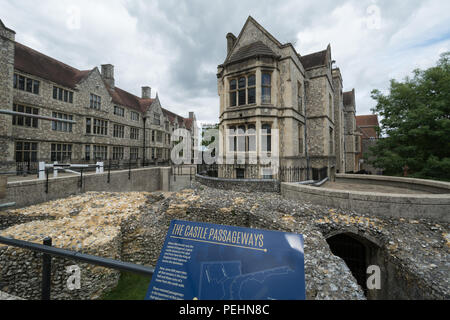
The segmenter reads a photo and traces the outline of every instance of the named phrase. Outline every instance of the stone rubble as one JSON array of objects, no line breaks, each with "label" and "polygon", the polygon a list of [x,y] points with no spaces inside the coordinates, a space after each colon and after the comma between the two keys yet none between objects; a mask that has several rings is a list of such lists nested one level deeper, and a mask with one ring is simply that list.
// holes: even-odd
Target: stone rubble
[{"label": "stone rubble", "polygon": [[[327,300],[342,300],[365,299],[364,293],[342,259],[333,255],[325,239],[335,232],[347,231],[366,237],[385,249],[390,258],[407,274],[417,278],[418,285],[429,293],[427,298],[449,299],[449,225],[425,220],[411,221],[399,219],[375,218],[359,213],[323,207],[299,201],[287,200],[275,193],[245,193],[213,189],[194,182],[192,188],[178,192],[154,193],[136,192],[132,193],[89,193],[18,210],[7,211],[8,216],[33,216],[37,221],[16,225],[0,231],[0,235],[41,243],[45,236],[52,236],[54,246],[145,265],[154,266],[158,259],[170,222],[175,219],[294,232],[303,234],[305,238],[305,268],[308,299]],[[40,255],[19,249],[0,246],[0,290],[28,299],[39,299],[40,271]],[[79,264],[83,271],[82,290],[69,292],[65,287],[68,276],[65,272],[65,267],[78,263],[53,258],[55,271],[53,299],[96,299],[117,284],[118,272],[109,269]]]}]

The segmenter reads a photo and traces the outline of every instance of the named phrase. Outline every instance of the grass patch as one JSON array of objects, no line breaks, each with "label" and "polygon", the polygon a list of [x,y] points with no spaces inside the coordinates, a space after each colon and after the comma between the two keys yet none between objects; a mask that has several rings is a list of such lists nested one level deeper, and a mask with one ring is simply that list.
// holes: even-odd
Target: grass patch
[{"label": "grass patch", "polygon": [[146,293],[152,277],[147,277],[131,273],[122,272],[119,281],[118,286],[108,293],[103,295],[102,300],[144,300]]}]

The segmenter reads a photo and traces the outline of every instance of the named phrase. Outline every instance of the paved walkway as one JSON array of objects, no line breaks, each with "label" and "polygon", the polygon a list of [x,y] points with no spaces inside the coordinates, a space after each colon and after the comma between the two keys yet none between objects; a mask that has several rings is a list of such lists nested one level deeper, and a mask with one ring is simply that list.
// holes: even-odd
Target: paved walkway
[{"label": "paved walkway", "polygon": [[421,191],[398,187],[378,185],[374,184],[342,183],[332,182],[328,182],[322,186],[324,188],[347,191],[348,190],[366,192],[372,192],[394,194],[432,194],[429,192]]}]

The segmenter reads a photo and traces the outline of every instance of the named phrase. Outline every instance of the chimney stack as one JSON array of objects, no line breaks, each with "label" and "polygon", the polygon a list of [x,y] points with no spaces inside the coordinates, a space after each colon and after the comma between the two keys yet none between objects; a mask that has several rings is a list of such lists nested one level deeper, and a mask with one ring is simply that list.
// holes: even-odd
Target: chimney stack
[{"label": "chimney stack", "polygon": [[114,74],[114,66],[110,64],[106,64],[101,66],[101,73],[102,77],[105,82],[110,88],[114,89],[115,85]]},{"label": "chimney stack", "polygon": [[194,112],[189,112],[189,119],[194,119]]},{"label": "chimney stack", "polygon": [[236,38],[232,33],[228,33],[226,36],[227,40],[227,54],[229,54],[235,43],[236,39]]},{"label": "chimney stack", "polygon": [[145,87],[142,87],[142,99],[150,99],[151,97],[151,87],[147,86],[143,86]]}]

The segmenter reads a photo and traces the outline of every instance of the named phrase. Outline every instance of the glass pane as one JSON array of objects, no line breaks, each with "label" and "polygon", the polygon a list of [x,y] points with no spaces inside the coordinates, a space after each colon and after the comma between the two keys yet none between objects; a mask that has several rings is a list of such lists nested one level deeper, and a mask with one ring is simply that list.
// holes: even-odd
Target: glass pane
[{"label": "glass pane", "polygon": [[34,81],[30,79],[26,79],[26,91],[28,92],[32,92],[33,82]]},{"label": "glass pane", "polygon": [[246,86],[246,78],[240,78],[239,81],[239,88],[245,88]]},{"label": "glass pane", "polygon": [[29,151],[30,149],[30,143],[26,142],[24,144],[24,150]]},{"label": "glass pane", "polygon": [[16,88],[17,88],[17,84],[18,80],[17,74],[14,74],[13,81],[13,87]]},{"label": "glass pane", "polygon": [[73,92],[69,92],[69,103],[73,103]]},{"label": "glass pane", "polygon": [[256,84],[256,79],[255,75],[252,75],[248,77],[248,86],[255,86]]},{"label": "glass pane", "polygon": [[230,90],[236,90],[237,81],[235,80],[231,80],[230,83]]},{"label": "glass pane", "polygon": [[32,125],[32,118],[26,117],[25,118],[25,126],[31,127]]},{"label": "glass pane", "polygon": [[240,135],[244,135],[246,130],[245,126],[239,126],[238,130],[238,134]]},{"label": "glass pane", "polygon": [[248,89],[248,104],[252,104],[256,103],[256,89],[254,88],[250,88],[252,89]]},{"label": "glass pane", "polygon": [[238,147],[238,151],[241,152],[245,152],[245,136],[239,136],[237,139]]},{"label": "glass pane", "polygon": [[63,97],[63,89],[59,88],[58,89],[58,99],[62,101]]},{"label": "glass pane", "polygon": [[24,106],[20,105],[18,107],[18,112],[24,113]]},{"label": "glass pane", "polygon": [[39,127],[38,126],[38,119],[34,118],[33,121],[33,125],[31,125],[35,128]]},{"label": "glass pane", "polygon": [[56,149],[56,144],[52,144],[51,147],[51,151],[55,151]]},{"label": "glass pane", "polygon": [[252,135],[253,136],[248,136],[248,151],[255,152],[256,150],[256,136]]},{"label": "glass pane", "polygon": [[271,125],[265,124],[263,125],[262,126],[262,134],[271,134]]},{"label": "glass pane", "polygon": [[37,150],[37,148],[38,144],[36,143],[32,143],[31,146],[33,151]]},{"label": "glass pane", "polygon": [[68,102],[68,91],[64,90],[64,101],[67,102]]},{"label": "glass pane", "polygon": [[271,103],[271,88],[269,87],[262,87],[262,102],[265,103]]},{"label": "glass pane", "polygon": [[53,98],[56,99],[57,99],[58,95],[58,91],[57,87],[54,87],[53,90]]},{"label": "glass pane", "polygon": [[19,76],[19,88],[20,90],[24,90],[25,88],[25,78],[23,76]]},{"label": "glass pane", "polygon": [[265,86],[270,86],[271,84],[271,75],[266,73],[262,74],[262,85]]},{"label": "glass pane", "polygon": [[231,92],[230,95],[230,106],[236,106],[237,104],[236,98],[237,96],[236,92]]},{"label": "glass pane", "polygon": [[39,92],[40,82],[38,81],[34,81],[33,92],[35,94],[39,94]]},{"label": "glass pane", "polygon": [[246,91],[244,90],[240,90],[239,93],[239,106],[247,104],[246,103]]},{"label": "glass pane", "polygon": [[22,152],[16,152],[16,160],[17,162],[21,162],[23,160],[22,157]]},{"label": "glass pane", "polygon": [[17,142],[16,145],[16,150],[23,150],[23,146],[22,142]]}]

